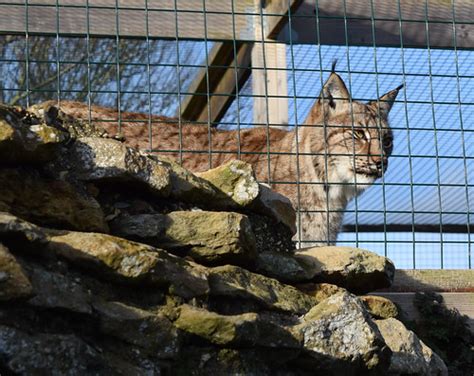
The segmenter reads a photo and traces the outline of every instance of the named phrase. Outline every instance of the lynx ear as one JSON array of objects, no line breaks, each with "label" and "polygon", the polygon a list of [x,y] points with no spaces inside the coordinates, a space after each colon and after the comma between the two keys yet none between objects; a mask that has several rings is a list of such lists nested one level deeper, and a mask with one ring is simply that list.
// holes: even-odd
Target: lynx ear
[{"label": "lynx ear", "polygon": [[331,74],[324,85],[321,91],[318,101],[318,105],[323,105],[325,110],[326,114],[330,114],[339,112],[345,109],[347,104],[351,102],[349,102],[350,95],[344,82],[340,76],[335,73],[333,64],[333,70]]},{"label": "lynx ear", "polygon": [[387,93],[381,96],[378,100],[370,101],[367,105],[373,108],[380,113],[383,118],[387,118],[390,111],[399,91],[404,85],[402,84],[395,89],[390,91]]}]

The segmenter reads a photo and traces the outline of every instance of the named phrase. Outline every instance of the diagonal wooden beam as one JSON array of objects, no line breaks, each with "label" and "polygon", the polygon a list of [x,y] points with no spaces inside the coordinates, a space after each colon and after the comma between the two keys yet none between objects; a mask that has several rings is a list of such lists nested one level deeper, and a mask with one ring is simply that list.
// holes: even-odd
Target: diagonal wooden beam
[{"label": "diagonal wooden beam", "polygon": [[[253,43],[237,42],[234,48],[234,42],[219,42],[214,45],[207,58],[207,67],[202,68],[197,74],[187,91],[193,94],[185,98],[181,105],[181,117],[186,120],[207,123],[216,126],[222,118],[236,96],[236,92],[242,87],[250,75],[252,63],[257,53],[252,53]],[[262,5],[261,0],[255,0],[255,7],[253,19],[254,36],[255,41],[262,39],[262,33],[265,40],[276,37],[287,22],[289,13],[295,12],[303,0],[265,0]],[[266,78],[271,80],[269,87],[273,87],[272,73],[267,72]],[[263,70],[259,69],[257,74],[263,75]],[[278,120],[269,119],[271,123]],[[267,49],[272,49],[270,44]],[[272,92],[267,95],[276,94]],[[260,15],[260,6],[262,6]]]},{"label": "diagonal wooden beam", "polygon": [[[215,126],[223,116],[235,97],[237,90],[241,88],[250,75],[250,57],[252,44],[246,43],[238,43],[234,46],[234,42],[216,42],[208,55],[208,66],[204,68],[200,69],[187,91],[193,94],[185,98],[181,105],[181,115],[183,119],[193,121],[205,123],[210,122],[212,126]],[[234,59],[234,51],[237,53]]]}]

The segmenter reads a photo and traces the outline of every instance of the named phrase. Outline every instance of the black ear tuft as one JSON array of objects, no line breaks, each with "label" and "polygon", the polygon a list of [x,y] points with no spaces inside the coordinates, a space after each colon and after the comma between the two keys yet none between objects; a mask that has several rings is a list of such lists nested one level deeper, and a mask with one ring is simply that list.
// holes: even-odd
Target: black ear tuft
[{"label": "black ear tuft", "polygon": [[332,63],[331,70],[332,73],[335,73],[336,63],[337,65],[337,59],[334,59]]}]

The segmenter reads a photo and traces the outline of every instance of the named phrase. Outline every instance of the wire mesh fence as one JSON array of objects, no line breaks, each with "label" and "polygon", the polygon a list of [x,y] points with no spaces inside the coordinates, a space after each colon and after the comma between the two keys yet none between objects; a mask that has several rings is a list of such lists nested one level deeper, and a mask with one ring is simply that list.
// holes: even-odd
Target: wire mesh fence
[{"label": "wire mesh fence", "polygon": [[[273,180],[271,171],[289,167],[278,163],[282,151],[274,148],[275,139],[267,131],[261,151],[250,150],[243,144],[247,128],[284,128],[298,135],[331,72],[331,64],[337,58],[337,72],[346,84],[353,103],[373,100],[404,83],[390,113],[390,123],[394,138],[388,170],[361,195],[354,198],[344,210],[344,220],[337,242],[367,248],[389,257],[401,268],[472,268],[472,228],[474,185],[474,86],[473,50],[474,12],[468,0],[434,1],[397,0],[389,3],[378,0],[354,1],[306,0],[302,1],[206,0],[61,0],[0,1],[0,102],[26,106],[49,100],[62,101],[71,100],[87,103],[92,120],[92,104],[116,109],[116,117],[102,120],[117,126],[142,127],[148,136],[145,150],[177,156],[181,161],[203,156],[207,168],[214,167],[223,153],[237,159],[260,154],[268,171],[258,176],[263,182],[300,192],[302,187],[319,182],[301,179],[302,172],[293,180]],[[178,127],[176,147],[163,147],[153,128],[157,121]],[[208,139],[206,146],[187,148],[185,137],[194,137],[182,131],[189,123],[201,126]],[[211,139],[216,129],[232,131],[232,143],[216,145]],[[298,149],[285,152],[293,155],[294,170],[301,168],[298,161],[316,156]],[[320,210],[298,204],[300,223]],[[130,111],[146,114],[139,118],[128,115]],[[316,239],[300,239],[303,246]],[[333,185],[358,184],[333,181]],[[326,211],[339,211],[326,205]],[[156,119],[155,114],[170,117]]]}]

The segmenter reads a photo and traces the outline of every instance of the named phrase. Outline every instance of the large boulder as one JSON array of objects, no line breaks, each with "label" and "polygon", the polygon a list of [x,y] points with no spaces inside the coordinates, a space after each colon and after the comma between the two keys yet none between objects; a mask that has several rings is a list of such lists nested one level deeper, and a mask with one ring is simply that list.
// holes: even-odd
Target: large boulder
[{"label": "large boulder", "polygon": [[346,292],[334,295],[322,301],[302,317],[301,324],[292,329],[298,334],[302,336],[304,349],[308,358],[306,361],[308,365],[315,372],[319,371],[332,375],[345,375],[368,374],[372,372],[381,372],[388,366],[391,352],[385,344],[382,337],[361,302],[354,296]]},{"label": "large boulder", "polygon": [[245,215],[231,212],[181,211],[177,211],[166,214],[146,214],[120,217],[114,220],[111,225],[112,231],[116,235],[135,240],[163,248],[181,256],[188,256],[200,263],[211,265],[220,265],[230,263],[240,265],[252,264],[256,259],[255,237],[248,219]]},{"label": "large boulder", "polygon": [[446,366],[442,359],[428,347],[411,331],[406,328],[404,324],[394,318],[390,318],[383,320],[376,320],[375,322],[385,342],[393,352],[388,370],[388,375],[399,375],[442,376],[448,375],[448,371]]},{"label": "large boulder", "polygon": [[295,254],[295,257],[304,268],[311,280],[318,282],[324,282],[338,285],[345,288],[354,293],[365,293],[379,289],[388,287],[392,284],[395,272],[394,264],[387,258],[378,255],[372,252],[360,249],[348,247],[328,246],[323,247],[315,247],[298,250]]},{"label": "large boulder", "polygon": [[209,291],[204,269],[187,261],[169,254],[165,251],[150,246],[103,234],[70,232],[50,233],[47,250],[66,260],[71,263],[95,272],[104,277],[123,282],[136,283],[140,282],[160,286],[168,286],[176,294],[187,298],[204,295]]}]

